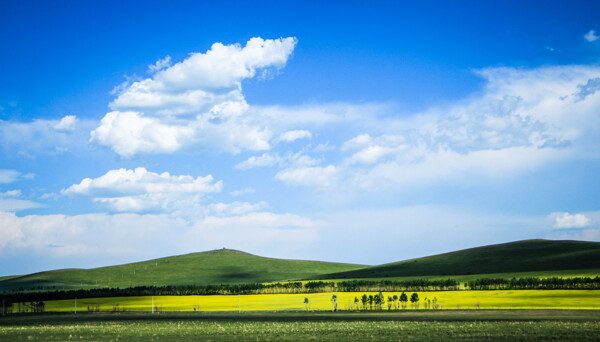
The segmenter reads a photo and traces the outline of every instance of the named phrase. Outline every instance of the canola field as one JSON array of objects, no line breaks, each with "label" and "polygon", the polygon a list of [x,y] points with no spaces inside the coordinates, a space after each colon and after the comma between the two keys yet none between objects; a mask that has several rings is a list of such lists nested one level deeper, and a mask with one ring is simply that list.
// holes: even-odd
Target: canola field
[{"label": "canola field", "polygon": [[[114,297],[77,299],[77,312],[84,312],[97,307],[100,311],[151,311],[153,302],[156,309],[164,311],[303,311],[332,311],[332,293],[315,293],[313,294],[275,294],[253,295],[172,296]],[[600,290],[516,290],[514,291],[452,291],[418,292],[420,309],[424,308],[423,301],[436,298],[441,310],[457,309],[600,309]],[[338,310],[363,310],[362,303],[354,304],[354,297],[361,298],[364,292],[337,292]],[[74,312],[76,300],[64,300],[46,301],[45,312]],[[396,295],[401,296],[399,292],[383,292],[385,297]],[[384,303],[382,309],[388,311],[388,304]],[[408,301],[408,310],[414,310]],[[409,298],[413,292],[406,292]],[[303,303],[308,297],[308,304]],[[371,292],[366,295],[377,293]]]}]

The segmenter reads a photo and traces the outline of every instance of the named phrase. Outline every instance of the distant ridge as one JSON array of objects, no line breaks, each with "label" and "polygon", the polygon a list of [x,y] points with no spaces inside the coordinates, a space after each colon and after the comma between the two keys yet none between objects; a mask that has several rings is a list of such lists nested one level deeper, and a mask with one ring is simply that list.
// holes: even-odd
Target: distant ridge
[{"label": "distant ridge", "polygon": [[485,246],[436,255],[369,267],[363,269],[318,276],[319,279],[369,278],[440,275],[459,275],[543,271],[552,271],[582,269],[600,269],[600,243],[565,240],[561,241],[537,239]]}]

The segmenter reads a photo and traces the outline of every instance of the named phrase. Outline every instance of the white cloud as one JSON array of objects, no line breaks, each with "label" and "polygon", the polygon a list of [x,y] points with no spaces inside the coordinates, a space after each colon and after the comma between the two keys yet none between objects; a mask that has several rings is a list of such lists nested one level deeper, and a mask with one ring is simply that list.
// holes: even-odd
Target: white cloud
[{"label": "white cloud", "polygon": [[248,169],[252,168],[269,166],[273,166],[281,162],[281,157],[275,154],[265,153],[259,156],[251,156],[246,160],[242,162],[235,165],[234,168],[239,169]]},{"label": "white cloud", "polygon": [[595,30],[591,30],[583,36],[589,42],[593,42],[599,39],[600,37],[600,36],[597,35]]},{"label": "white cloud", "polygon": [[205,207],[206,216],[214,215],[219,216],[232,216],[241,215],[262,210],[268,207],[266,202],[253,203],[243,202],[233,202],[231,203],[211,203]]},{"label": "white cloud", "polygon": [[319,161],[301,152],[295,153],[288,153],[282,156],[278,154],[265,153],[260,156],[251,156],[246,160],[234,166],[237,169],[247,169],[259,167],[274,166],[276,165],[280,167],[289,166],[310,166],[318,164]]},{"label": "white cloud", "polygon": [[11,212],[15,212],[28,209],[37,208],[43,207],[43,205],[29,200],[18,199],[22,196],[21,190],[9,190],[4,192],[0,192],[0,211]]},{"label": "white cloud", "polygon": [[[258,70],[281,69],[287,62],[296,44],[296,38],[271,39],[251,38],[245,46],[216,43],[205,53],[193,53],[185,60],[170,66],[162,62],[157,63],[164,67],[150,78],[130,83],[109,106],[114,110],[107,114],[97,129],[92,132],[91,140],[109,147],[122,156],[129,157],[138,153],[169,153],[191,144],[235,154],[242,150],[265,150],[270,148],[271,130],[252,115],[242,93],[241,81],[255,76]],[[165,139],[156,139],[156,133]]]},{"label": "white cloud", "polygon": [[338,173],[338,169],[334,165],[329,165],[325,167],[294,167],[285,169],[280,171],[275,175],[275,179],[283,182],[288,185],[297,186],[329,187],[333,184]]},{"label": "white cloud", "polygon": [[16,181],[20,178],[21,174],[21,173],[15,170],[7,169],[0,169],[0,184],[5,184],[12,183]]},{"label": "white cloud", "polygon": [[55,155],[64,153],[68,151],[74,152],[86,148],[90,129],[97,123],[89,120],[79,120],[74,116],[66,116],[59,120],[53,120],[37,119],[30,122],[22,122],[4,121],[0,120],[0,147],[10,153],[29,158],[34,158],[41,154],[46,154]]},{"label": "white cloud", "polygon": [[9,191],[1,192],[0,193],[0,198],[7,197],[20,197],[21,195],[21,190],[7,190]]},{"label": "white cloud", "polygon": [[372,164],[378,161],[387,155],[396,154],[406,149],[407,147],[405,140],[402,136],[390,135],[384,135],[374,138],[367,134],[363,134],[355,137],[344,143],[343,148],[345,150],[359,150],[350,157],[350,163]]},{"label": "white cloud", "polygon": [[136,168],[135,170],[119,169],[109,171],[104,175],[94,179],[86,178],[79,183],[63,190],[63,194],[90,196],[95,201],[106,205],[113,210],[122,211],[167,210],[177,211],[198,205],[203,195],[222,191],[222,181],[214,182],[214,178],[210,175],[203,177],[194,178],[188,175],[176,176],[165,172],[160,174],[148,171],[144,168]]},{"label": "white cloud", "polygon": [[572,215],[567,212],[555,214],[555,223],[554,227],[560,229],[582,228],[590,226],[592,222],[592,220],[584,215],[580,213],[574,214]]},{"label": "white cloud", "polygon": [[44,206],[39,203],[33,201],[20,199],[11,198],[5,199],[0,197],[0,211],[11,212],[15,212],[35,208],[40,208]]},{"label": "white cloud", "polygon": [[252,194],[256,192],[256,190],[252,188],[248,187],[243,189],[237,190],[233,190],[235,191],[230,192],[230,195],[234,197],[240,196],[248,194]]},{"label": "white cloud", "polygon": [[91,137],[90,141],[96,141],[103,145],[111,146],[115,152],[124,157],[130,157],[138,153],[166,153],[173,152],[192,139],[194,132],[193,128],[181,125],[168,125],[162,124],[159,120],[143,116],[142,114],[135,112],[124,112],[114,111],[107,114],[102,120],[100,126],[91,132]]},{"label": "white cloud", "polygon": [[64,117],[55,125],[54,124],[54,129],[58,131],[74,131],[76,127],[77,122],[79,121],[76,117],[75,115],[68,115]]},{"label": "white cloud", "polygon": [[154,74],[162,70],[171,66],[171,57],[167,55],[165,58],[157,60],[155,63],[148,66],[148,73],[153,74]]},{"label": "white cloud", "polygon": [[442,181],[450,181],[454,184],[484,182],[500,177],[505,178],[532,172],[551,164],[576,159],[595,159],[600,157],[600,128],[598,80],[600,76],[600,65],[582,66],[575,65],[542,67],[530,69],[492,68],[477,71],[487,82],[482,90],[463,100],[437,107],[412,115],[378,115],[360,118],[348,115],[344,124],[329,119],[327,125],[338,124],[339,131],[350,126],[354,130],[361,123],[360,133],[342,144],[342,162],[335,166],[339,175],[345,177],[338,183],[348,190],[357,188],[376,191],[391,186],[420,186]]},{"label": "white cloud", "polygon": [[[106,266],[108,260],[121,263],[125,259],[137,261],[149,258],[203,251],[224,247],[233,248],[250,252],[260,252],[272,257],[279,251],[291,251],[306,247],[318,238],[316,228],[321,224],[317,221],[290,214],[278,214],[266,212],[252,212],[232,217],[222,216],[212,216],[190,221],[165,215],[149,214],[88,214],[71,216],[65,215],[31,215],[19,217],[11,213],[0,212],[0,253],[4,254],[10,251],[12,255],[31,255],[35,253],[44,256],[36,265],[41,268],[48,259],[64,259],[60,265],[72,267],[87,267],[83,260],[89,260],[98,266]],[[15,269],[7,272],[17,272],[22,273],[27,271]]]},{"label": "white cloud", "polygon": [[311,139],[313,134],[309,131],[305,130],[293,130],[291,131],[287,131],[280,135],[279,140],[282,141],[288,142],[292,142],[299,139]]}]

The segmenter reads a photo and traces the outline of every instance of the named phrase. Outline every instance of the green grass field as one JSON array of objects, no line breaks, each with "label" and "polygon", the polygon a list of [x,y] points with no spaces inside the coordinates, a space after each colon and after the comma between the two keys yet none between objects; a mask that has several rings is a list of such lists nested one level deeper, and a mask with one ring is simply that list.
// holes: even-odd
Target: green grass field
[{"label": "green grass field", "polygon": [[[420,308],[424,307],[423,302],[426,298],[431,299],[436,298],[442,309],[579,309],[600,310],[600,290],[520,290],[518,291],[452,291],[418,292],[420,299]],[[154,296],[154,306],[159,306],[165,311],[236,311],[240,309],[244,311],[300,311],[308,309],[304,302],[304,298],[308,298],[310,311],[327,311],[332,309],[331,293],[317,293],[313,294],[281,294],[247,295],[238,296],[230,295],[196,296]],[[88,307],[100,305],[100,311],[112,311],[116,308],[128,311],[151,311],[152,305],[152,297],[148,296],[128,297],[89,298],[76,300],[79,312],[87,311]],[[354,301],[355,296],[360,299],[364,292],[338,292],[338,309],[343,310],[357,310]],[[74,312],[75,301],[71,300],[46,301],[46,312]],[[385,297],[401,294],[385,292]],[[363,309],[361,304],[358,309]],[[383,310],[387,310],[386,304]]]},{"label": "green grass field", "polygon": [[422,341],[441,340],[445,341],[484,340],[535,341],[560,340],[581,341],[599,340],[600,336],[600,311],[524,310],[506,310],[502,311],[448,311],[413,313],[331,313],[311,314],[293,313],[196,314],[130,314],[26,315],[8,317],[0,319],[0,341],[59,341],[74,340],[97,341],[195,341],[200,340],[223,341],[294,341],[298,340],[333,341],[371,341],[394,340]]}]

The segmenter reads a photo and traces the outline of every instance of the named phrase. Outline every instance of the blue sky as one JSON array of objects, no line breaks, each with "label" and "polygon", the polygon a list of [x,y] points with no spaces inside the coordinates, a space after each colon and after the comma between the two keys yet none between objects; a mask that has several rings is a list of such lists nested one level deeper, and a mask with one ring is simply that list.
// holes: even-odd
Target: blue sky
[{"label": "blue sky", "polygon": [[251,2],[118,2],[2,1],[0,11],[0,275],[19,274],[55,268],[100,266],[225,247],[267,256],[376,264],[488,244],[535,238],[600,240],[600,63],[600,5],[593,1],[559,2],[374,2]]}]

